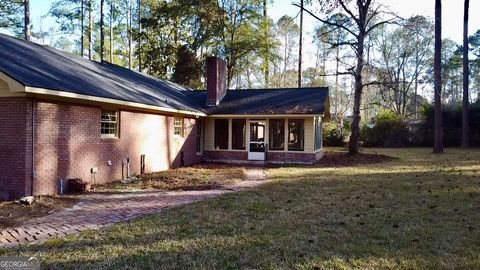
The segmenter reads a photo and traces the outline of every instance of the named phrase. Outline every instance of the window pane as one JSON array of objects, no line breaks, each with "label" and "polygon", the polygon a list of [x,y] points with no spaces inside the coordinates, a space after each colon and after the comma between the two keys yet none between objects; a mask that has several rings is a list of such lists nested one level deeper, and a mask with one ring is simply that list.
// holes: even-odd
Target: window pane
[{"label": "window pane", "polygon": [[282,119],[271,119],[269,123],[269,149],[272,150],[284,150],[285,130],[285,121]]},{"label": "window pane", "polygon": [[118,134],[118,113],[117,111],[107,110],[102,110],[101,115],[101,135],[107,135],[112,137],[116,137]]},{"label": "window pane", "polygon": [[214,126],[214,143],[215,149],[228,149],[228,120],[226,119],[215,119]]},{"label": "window pane", "polygon": [[294,120],[289,120],[288,127],[289,132],[288,135],[288,150],[291,151],[303,151],[304,147],[304,120],[302,119],[296,119]]},{"label": "window pane", "polygon": [[174,117],[174,135],[182,136],[183,138],[183,119],[184,121],[183,117]]},{"label": "window pane", "polygon": [[246,125],[246,120],[244,119],[236,119],[232,120],[232,149],[240,150],[244,150],[246,149],[245,145]]}]

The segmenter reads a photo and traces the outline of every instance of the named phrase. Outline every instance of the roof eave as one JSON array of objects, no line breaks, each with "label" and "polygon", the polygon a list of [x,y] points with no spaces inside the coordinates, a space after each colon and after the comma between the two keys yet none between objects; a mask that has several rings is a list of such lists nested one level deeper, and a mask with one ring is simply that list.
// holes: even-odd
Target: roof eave
[{"label": "roof eave", "polygon": [[68,99],[75,100],[80,100],[85,102],[89,102],[114,105],[122,107],[135,108],[149,110],[158,112],[162,113],[177,114],[189,115],[197,117],[202,117],[207,116],[205,113],[192,111],[169,108],[163,107],[161,106],[149,105],[141,103],[127,101],[108,98],[86,95],[62,91],[53,90],[49,89],[25,86],[25,93],[38,96],[55,97]]}]

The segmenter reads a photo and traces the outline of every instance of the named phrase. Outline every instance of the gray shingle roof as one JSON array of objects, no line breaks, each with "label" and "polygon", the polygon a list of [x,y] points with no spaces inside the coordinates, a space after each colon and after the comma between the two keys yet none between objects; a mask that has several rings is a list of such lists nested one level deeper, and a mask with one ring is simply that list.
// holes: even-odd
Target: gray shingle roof
[{"label": "gray shingle roof", "polygon": [[328,113],[328,88],[325,87],[321,88],[308,88],[268,89],[234,90],[228,90],[226,95],[218,106],[214,107],[205,107],[206,91],[193,91],[186,94],[192,97],[189,98],[197,102],[197,106],[204,106],[203,111],[208,114],[257,115],[282,114],[314,114],[318,115]]},{"label": "gray shingle roof", "polygon": [[218,107],[206,107],[206,91],[194,91],[186,87],[167,81],[158,79],[148,75],[108,63],[101,63],[93,61],[48,47],[17,39],[0,33],[0,71],[4,73],[26,86],[42,88],[92,96],[139,103],[173,109],[212,114],[238,114],[242,115],[253,114],[324,114],[328,109],[328,88],[319,88],[251,90],[229,90]]},{"label": "gray shingle roof", "polygon": [[0,71],[15,79],[26,86],[69,92],[73,93],[139,103],[167,108],[198,112],[199,110],[186,99],[182,92],[192,90],[183,86],[108,63],[101,63],[93,61],[48,47],[17,39],[0,33]]}]

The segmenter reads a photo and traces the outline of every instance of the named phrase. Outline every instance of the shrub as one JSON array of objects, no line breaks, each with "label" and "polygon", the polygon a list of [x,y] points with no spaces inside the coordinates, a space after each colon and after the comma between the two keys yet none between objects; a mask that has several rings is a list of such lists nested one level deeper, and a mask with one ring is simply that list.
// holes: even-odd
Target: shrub
[{"label": "shrub", "polygon": [[344,132],[340,129],[336,123],[325,123],[323,129],[323,145],[326,146],[337,147],[346,145],[345,144],[345,136]]},{"label": "shrub", "polygon": [[406,122],[404,118],[390,111],[381,111],[372,121],[372,123],[363,123],[361,131],[361,141],[364,146],[373,147],[404,147],[409,145],[409,136],[410,136]]},{"label": "shrub", "polygon": [[[462,108],[461,104],[452,104],[444,106],[442,116],[443,114],[443,130],[444,146],[449,147],[461,146],[462,134]],[[434,105],[428,104],[423,107],[421,112],[425,119],[423,124],[419,131],[423,138],[422,146],[433,146],[434,124]],[[470,105],[469,109],[470,127],[470,142],[472,146],[480,146],[480,100]]]}]

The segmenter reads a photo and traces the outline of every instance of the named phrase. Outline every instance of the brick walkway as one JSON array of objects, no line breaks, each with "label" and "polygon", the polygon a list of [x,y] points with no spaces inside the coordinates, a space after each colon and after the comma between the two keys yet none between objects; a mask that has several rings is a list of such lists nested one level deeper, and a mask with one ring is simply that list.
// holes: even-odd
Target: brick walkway
[{"label": "brick walkway", "polygon": [[0,231],[0,248],[12,247],[20,244],[33,243],[39,243],[51,238],[61,237],[72,234],[76,234],[89,229],[98,229],[106,227],[115,223],[129,220],[144,215],[159,212],[165,209],[196,202],[228,193],[239,191],[260,185],[266,179],[264,169],[260,167],[252,167],[247,171],[248,179],[231,186],[220,189],[195,191],[154,191],[123,193],[94,193],[81,195],[81,201],[73,207],[41,217],[33,219],[22,225],[14,228],[8,228]]}]

